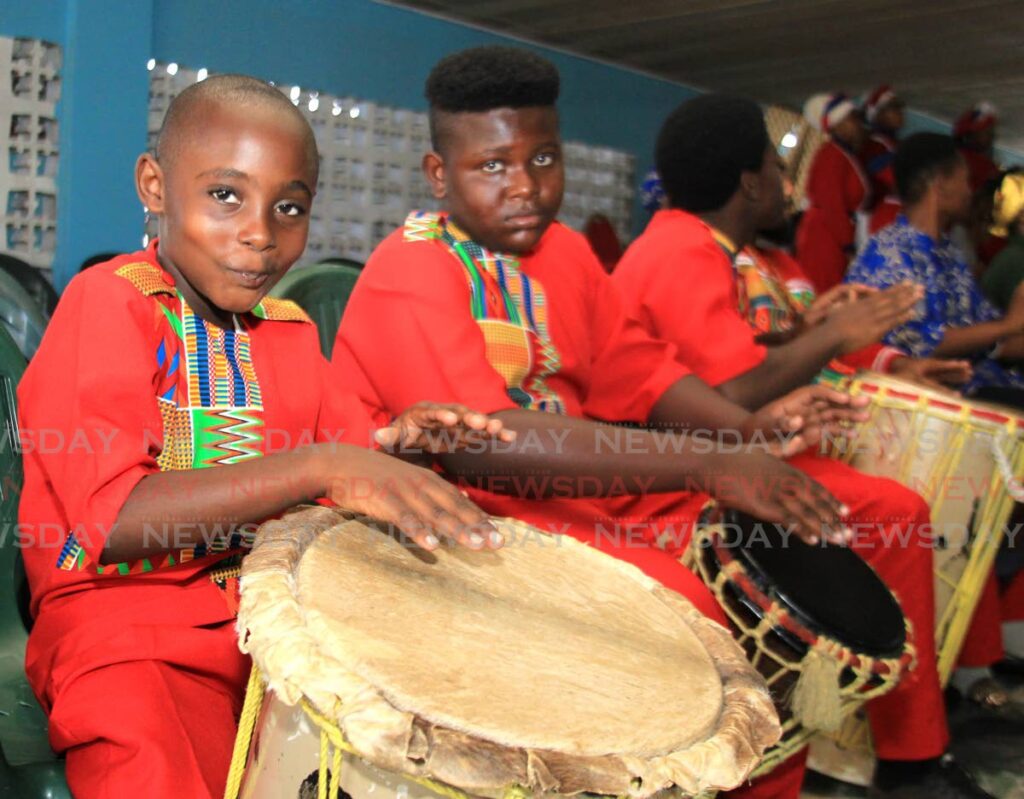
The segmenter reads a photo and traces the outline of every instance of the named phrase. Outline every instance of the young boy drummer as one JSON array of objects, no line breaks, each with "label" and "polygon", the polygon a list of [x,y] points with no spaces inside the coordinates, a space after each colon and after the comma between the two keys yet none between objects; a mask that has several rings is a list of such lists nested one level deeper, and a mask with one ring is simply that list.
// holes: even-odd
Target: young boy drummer
[{"label": "young boy drummer", "polygon": [[[218,76],[192,86],[176,98],[168,112],[155,154],[138,158],[137,191],[148,210],[159,217],[159,238],[148,249],[96,266],[72,281],[19,388],[20,422],[27,441],[44,431],[59,435],[65,446],[27,448],[20,520],[31,544],[24,551],[35,621],[27,651],[27,674],[50,719],[51,743],[66,756],[67,779],[74,796],[219,797],[223,791],[249,661],[237,651],[232,592],[211,578],[211,568],[237,553],[257,523],[303,501],[324,497],[397,525],[422,546],[432,549],[444,535],[476,548],[502,543],[483,513],[435,473],[368,449],[372,427],[369,412],[342,386],[328,388],[315,327],[297,306],[265,296],[304,250],[319,159],[310,127],[285,97],[252,77]],[[377,437],[384,445],[442,445],[430,431],[450,432],[449,445],[508,436],[499,423],[460,407],[423,405],[411,409]]]},{"label": "young boy drummer", "polygon": [[[779,346],[766,347],[755,341],[755,332],[738,310],[738,285],[733,260],[741,250],[751,244],[757,231],[782,223],[785,207],[782,172],[760,108],[753,100],[708,93],[684,103],[668,117],[659,134],[656,159],[669,207],[657,212],[643,234],[630,247],[612,276],[629,310],[652,333],[675,343],[694,372],[734,400],[756,406],[809,381],[832,357],[872,341],[901,320],[921,294],[917,287],[899,286],[858,299],[837,310],[816,331]],[[934,636],[933,552],[928,509],[916,495],[894,482],[867,476],[836,460],[805,452],[789,461],[833,491],[865,525],[851,544],[897,595],[914,631],[919,666],[896,690],[867,704],[879,762],[872,797],[945,797],[963,799],[988,796],[942,755],[949,739],[937,670]],[[909,519],[914,535],[893,538],[891,521]]]},{"label": "young boy drummer", "polygon": [[[393,409],[422,398],[466,403],[494,414],[519,434],[515,445],[444,457],[445,467],[475,486],[471,496],[494,514],[518,516],[545,529],[568,533],[630,561],[689,598],[709,616],[723,618],[706,589],[654,541],[669,536],[681,546],[709,493],[764,519],[790,523],[805,539],[841,538],[842,506],[814,481],[763,451],[732,454],[697,448],[698,429],[735,430],[749,436],[788,423],[813,440],[819,406],[826,415],[856,415],[842,394],[807,390],[751,415],[709,388],[675,360],[675,347],[652,338],[624,313],[620,299],[582,237],[555,222],[564,184],[557,116],[558,73],[550,63],[521,49],[479,48],[449,56],[436,66],[427,82],[434,150],[424,158],[424,171],[444,209],[441,214],[415,213],[373,253],[349,302],[336,342],[333,370],[337,383],[365,378],[368,391]],[[785,796],[776,779],[746,790],[750,796]],[[626,437],[591,420],[633,422]],[[928,514],[911,494],[911,514]],[[672,432],[635,429],[635,425],[660,427]],[[397,361],[410,365],[404,371],[388,368]]]}]

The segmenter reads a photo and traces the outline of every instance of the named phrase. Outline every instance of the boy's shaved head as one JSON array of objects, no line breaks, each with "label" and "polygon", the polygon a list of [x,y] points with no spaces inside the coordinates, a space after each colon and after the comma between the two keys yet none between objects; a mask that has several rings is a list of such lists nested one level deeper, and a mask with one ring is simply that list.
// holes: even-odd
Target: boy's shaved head
[{"label": "boy's shaved head", "polygon": [[314,174],[318,173],[319,157],[314,134],[307,120],[284,94],[264,81],[245,75],[226,74],[212,76],[188,87],[173,99],[167,111],[158,135],[155,154],[158,162],[165,168],[170,167],[184,146],[202,140],[204,125],[208,124],[210,113],[219,109],[271,111],[295,122],[305,136],[308,154]]},{"label": "boy's shaved head", "polygon": [[496,45],[471,48],[447,56],[437,63],[427,79],[425,93],[430,106],[430,126],[433,147],[439,150],[455,114],[486,112],[496,109],[554,106],[558,98],[560,86],[559,72],[550,61],[526,49]]}]

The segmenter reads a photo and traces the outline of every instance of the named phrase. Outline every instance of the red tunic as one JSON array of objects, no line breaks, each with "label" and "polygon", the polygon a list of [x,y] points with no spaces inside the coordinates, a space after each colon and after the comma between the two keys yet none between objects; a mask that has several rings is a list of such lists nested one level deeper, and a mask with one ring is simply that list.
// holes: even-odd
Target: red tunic
[{"label": "red tunic", "polygon": [[822,145],[814,156],[806,186],[806,193],[809,205],[802,218],[797,233],[796,246],[797,258],[820,293],[841,282],[854,249],[856,230],[855,213],[867,207],[870,200],[870,185],[857,158],[836,142],[829,140]]},{"label": "red tunic", "polygon": [[[943,702],[935,662],[931,540],[926,528],[930,518],[929,509],[917,494],[890,480],[869,477],[831,459],[804,452],[790,463],[813,477],[850,508],[849,523],[857,535],[852,545],[894,591],[918,635],[915,640],[920,667],[898,689],[868,705],[877,751],[883,758],[918,759],[940,755],[948,741]],[[731,261],[735,248],[697,217],[678,210],[658,211],[645,232],[630,246],[611,278],[622,293],[628,311],[679,348],[681,357],[694,357],[694,373],[715,385],[744,373],[763,361],[766,350],[755,343],[755,330],[740,312],[736,276]],[[898,530],[916,531],[923,544],[900,547],[883,543]]]},{"label": "red tunic", "polygon": [[[729,249],[732,245],[713,236],[711,228],[697,217],[683,211],[673,209],[656,211],[643,235],[630,246],[611,279],[625,299],[628,312],[640,321],[653,335],[674,343],[683,363],[710,384],[715,385],[725,382],[761,364],[768,350],[754,341],[755,334],[747,320],[739,313],[737,287]],[[653,264],[666,265],[662,268],[652,268]]]},{"label": "red tunic", "polygon": [[76,797],[93,796],[113,784],[118,793],[147,797],[221,795],[248,665],[237,649],[232,592],[211,581],[210,567],[239,551],[236,540],[212,539],[209,545],[132,563],[99,566],[99,558],[110,529],[130,492],[143,478],[160,470],[201,468],[236,462],[330,437],[366,444],[371,420],[356,397],[325,389],[325,369],[315,327],[294,304],[267,298],[232,331],[222,331],[193,315],[149,249],[92,268],[70,282],[17,392],[26,471],[19,520],[28,538],[23,551],[35,619],[27,650],[27,676],[50,717],[51,743],[67,754],[67,778]]}]

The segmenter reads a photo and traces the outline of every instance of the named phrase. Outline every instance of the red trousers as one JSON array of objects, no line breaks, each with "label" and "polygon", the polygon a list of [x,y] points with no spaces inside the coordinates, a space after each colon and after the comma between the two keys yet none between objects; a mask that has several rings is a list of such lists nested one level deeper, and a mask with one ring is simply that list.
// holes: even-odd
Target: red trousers
[{"label": "red trousers", "polygon": [[986,582],[959,655],[958,665],[965,667],[986,667],[1003,660],[1004,654],[1001,626],[1002,618],[1002,611],[997,579],[993,573]]},{"label": "red trousers", "polygon": [[184,586],[165,576],[151,580],[127,578],[124,589],[91,590],[42,609],[30,638],[27,660],[29,679],[48,714],[51,746],[66,757],[66,777],[75,799],[120,799],[124,797],[219,799],[223,794],[250,661],[239,652],[233,622],[222,594],[204,575],[197,575]]},{"label": "red trousers", "polygon": [[928,528],[931,513],[923,498],[892,480],[868,476],[833,460],[803,453],[790,463],[813,477],[851,509],[850,522],[855,535],[851,546],[877,573],[895,595],[912,627],[918,662],[916,669],[893,691],[867,704],[877,755],[882,759],[918,760],[936,757],[944,752],[949,740],[944,701],[938,678],[934,633],[935,622],[932,541]]},{"label": "red trousers", "polygon": [[1019,621],[1024,620],[1024,570],[1017,573],[1003,592],[1001,599],[1001,613],[1003,621]]}]

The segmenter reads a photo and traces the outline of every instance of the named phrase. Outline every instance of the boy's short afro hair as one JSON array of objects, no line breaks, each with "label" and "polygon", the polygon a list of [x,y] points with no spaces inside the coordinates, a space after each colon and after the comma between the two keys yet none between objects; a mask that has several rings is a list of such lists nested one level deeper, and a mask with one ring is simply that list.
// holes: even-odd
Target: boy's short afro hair
[{"label": "boy's short afro hair", "polygon": [[448,55],[436,64],[427,79],[425,93],[432,109],[448,112],[482,112],[500,108],[516,108],[555,105],[559,95],[560,79],[556,67],[548,60],[526,49],[504,46],[483,46],[464,50]]},{"label": "boy's short afro hair", "polygon": [[753,100],[722,94],[705,94],[682,103],[665,121],[658,136],[655,155],[656,166],[671,206],[695,213],[717,210],[724,206],[738,189],[742,172],[762,169],[769,138],[762,110]]}]

